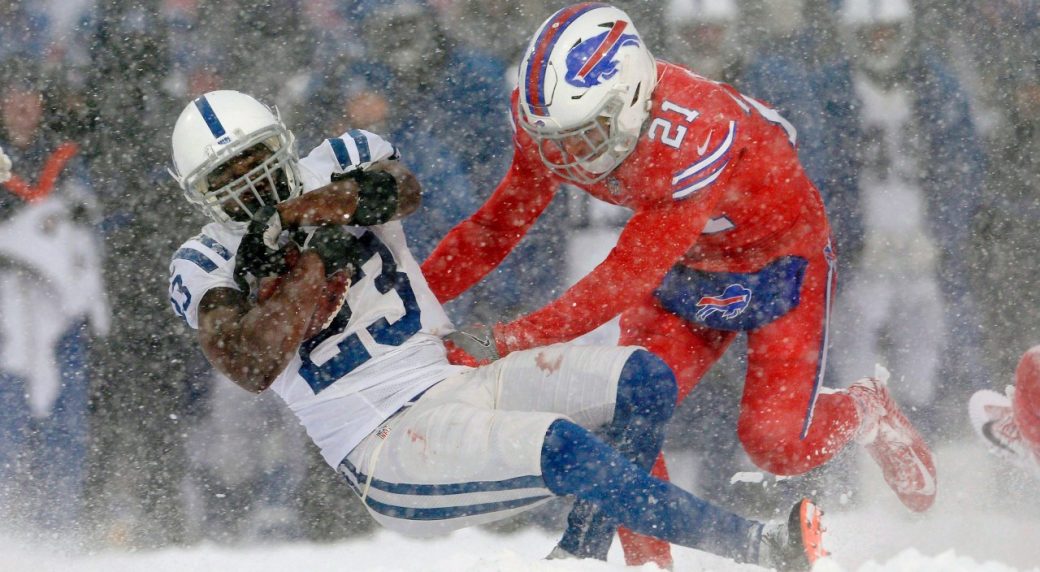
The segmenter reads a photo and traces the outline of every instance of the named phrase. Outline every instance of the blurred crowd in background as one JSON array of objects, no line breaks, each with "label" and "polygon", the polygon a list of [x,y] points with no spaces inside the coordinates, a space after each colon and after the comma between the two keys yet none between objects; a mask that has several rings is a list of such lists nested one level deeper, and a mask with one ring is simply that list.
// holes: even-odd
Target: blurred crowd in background
[{"label": "blurred crowd in background", "polygon": [[[522,51],[536,26],[564,3],[541,0],[276,0],[249,2],[200,0],[10,0],[0,3],[0,146],[13,159],[15,178],[0,187],[0,507],[11,527],[116,546],[152,547],[206,540],[231,543],[267,539],[335,539],[364,533],[373,527],[359,504],[320,459],[286,409],[272,395],[251,396],[212,374],[191,333],[172,314],[165,294],[170,253],[205,222],[183,199],[166,171],[173,120],[189,99],[216,88],[238,89],[277,107],[305,152],[323,139],[356,127],[375,131],[395,143],[425,188],[422,211],[404,222],[417,257],[424,258],[445,232],[484,201],[508,165],[512,150],[508,103]],[[883,361],[893,372],[895,392],[936,445],[967,437],[966,397],[978,387],[1004,386],[1021,351],[1040,342],[1040,152],[1040,1],[1028,0],[977,2],[893,1],[888,12],[861,11],[856,0],[616,0],[630,14],[654,53],[770,104],[797,127],[801,160],[826,200],[839,252],[841,276],[830,358],[830,385],[846,385]],[[627,214],[565,190],[504,267],[448,310],[460,323],[505,321],[553,299],[567,284],[569,247],[584,236],[619,230]],[[672,478],[732,508],[749,510],[753,496],[729,483],[734,471],[750,470],[734,438],[743,364],[733,358],[711,373],[680,410],[666,445],[671,454],[692,460]],[[827,475],[809,475],[842,490],[854,486],[850,463],[840,464]]]}]

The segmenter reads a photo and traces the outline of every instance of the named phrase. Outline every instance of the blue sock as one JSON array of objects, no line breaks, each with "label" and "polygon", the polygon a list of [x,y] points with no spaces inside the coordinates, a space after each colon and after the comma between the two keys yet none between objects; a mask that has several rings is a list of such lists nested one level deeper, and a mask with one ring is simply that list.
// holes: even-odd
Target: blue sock
[{"label": "blue sock", "polygon": [[572,422],[560,419],[550,426],[542,450],[542,470],[546,486],[556,495],[574,495],[599,510],[612,525],[621,524],[640,534],[651,536],[676,544],[709,552],[743,562],[748,560],[750,539],[761,529],[761,524],[721,509],[667,482],[656,479],[588,431]]},{"label": "blue sock", "polygon": [[[626,459],[645,471],[650,470],[663,444],[665,426],[674,411],[677,389],[673,371],[659,358],[646,350],[638,350],[629,357],[619,377],[614,418],[601,432],[602,438]],[[617,524],[589,501],[578,498],[568,517],[568,526],[558,545],[568,552],[583,558],[606,559]]]}]

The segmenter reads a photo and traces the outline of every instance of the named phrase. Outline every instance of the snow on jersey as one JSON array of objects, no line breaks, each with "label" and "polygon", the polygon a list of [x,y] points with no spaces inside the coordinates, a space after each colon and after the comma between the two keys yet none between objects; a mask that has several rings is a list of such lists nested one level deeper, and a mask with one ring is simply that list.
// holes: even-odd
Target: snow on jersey
[{"label": "snow on jersey", "polygon": [[[511,350],[572,339],[598,326],[651,293],[676,263],[709,272],[755,272],[788,251],[795,245],[814,240],[822,250],[830,235],[822,200],[798,162],[795,129],[774,110],[724,84],[705,79],[680,66],[658,62],[658,79],[646,128],[630,156],[605,179],[583,189],[596,198],[634,211],[608,258],[555,301],[529,315],[495,329]],[[535,142],[522,130],[516,131],[513,165],[494,193],[476,213],[451,231],[422,267],[441,302],[452,299],[471,286],[506,256],[547,206],[561,181],[545,169]],[[518,93],[513,94],[513,114],[517,113]]]},{"label": "snow on jersey", "polygon": [[[375,227],[344,227],[359,238],[368,255],[349,290],[346,304],[331,326],[304,342],[272,387],[298,417],[328,463],[335,468],[357,443],[416,395],[462,368],[448,364],[440,336],[453,328],[445,312],[431,292],[408,248],[400,222],[395,221]],[[175,312],[193,329],[198,329],[198,303],[211,288],[238,288],[234,282],[235,254],[245,232],[212,222],[177,250],[171,263],[170,300]],[[398,158],[396,150],[380,136],[354,129],[338,138],[326,140],[299,162],[305,193],[330,183],[332,175],[366,167],[377,161]]]}]

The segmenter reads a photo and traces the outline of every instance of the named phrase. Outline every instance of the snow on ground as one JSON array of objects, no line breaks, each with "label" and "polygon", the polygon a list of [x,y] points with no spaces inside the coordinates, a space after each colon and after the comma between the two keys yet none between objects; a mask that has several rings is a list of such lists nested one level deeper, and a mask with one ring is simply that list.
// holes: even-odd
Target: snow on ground
[{"label": "snow on ground", "polygon": [[[825,543],[834,556],[817,565],[816,572],[1040,572],[1040,505],[1034,492],[1040,483],[989,457],[978,445],[971,441],[938,450],[940,495],[933,509],[922,516],[905,512],[874,471],[865,470],[861,506],[845,511],[832,509],[824,519],[829,531]],[[227,571],[270,572],[286,570],[376,572],[656,572],[656,566],[626,568],[616,542],[608,563],[592,561],[542,561],[553,546],[557,536],[545,530],[531,528],[505,535],[481,529],[461,530],[447,537],[425,540],[411,539],[386,531],[361,539],[321,545],[304,543],[231,548],[212,544],[147,552],[103,550],[88,554],[63,552],[60,544],[31,546],[0,535],[0,570],[7,572],[122,572]],[[751,572],[763,570],[697,551],[675,547],[676,572]]]}]

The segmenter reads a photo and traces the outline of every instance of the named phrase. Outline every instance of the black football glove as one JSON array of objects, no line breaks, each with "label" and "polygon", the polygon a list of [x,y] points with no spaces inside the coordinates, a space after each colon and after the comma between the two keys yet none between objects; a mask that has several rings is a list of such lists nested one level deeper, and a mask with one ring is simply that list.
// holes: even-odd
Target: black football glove
[{"label": "black football glove", "polygon": [[287,258],[290,250],[296,251],[296,246],[291,243],[280,248],[276,245],[281,231],[281,223],[279,214],[273,206],[268,205],[260,208],[251,221],[235,255],[236,261],[234,277],[236,283],[244,292],[253,292],[259,284],[260,280],[266,277],[282,275],[289,271],[291,267]]},{"label": "black football glove", "polygon": [[304,250],[314,250],[323,261],[326,278],[338,272],[345,271],[353,282],[356,273],[364,262],[363,258],[365,250],[359,239],[339,226],[321,226],[312,232],[304,244]]},{"label": "black football glove", "polygon": [[352,216],[350,224],[360,226],[371,226],[383,224],[393,219],[397,212],[398,204],[398,186],[395,177],[386,171],[368,171],[357,169],[346,173],[333,175],[332,180],[354,179],[359,186],[357,208]]}]

